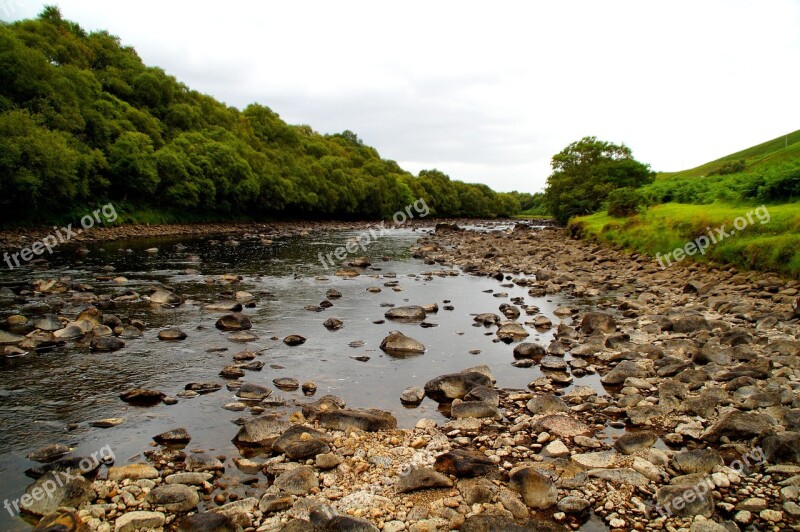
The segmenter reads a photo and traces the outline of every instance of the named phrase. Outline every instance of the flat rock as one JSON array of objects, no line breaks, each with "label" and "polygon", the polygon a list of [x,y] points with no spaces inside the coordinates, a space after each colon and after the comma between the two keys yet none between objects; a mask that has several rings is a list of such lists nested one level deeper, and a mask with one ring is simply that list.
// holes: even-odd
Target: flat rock
[{"label": "flat rock", "polygon": [[633,454],[639,451],[653,446],[657,440],[657,436],[654,432],[647,430],[641,431],[627,432],[618,438],[614,444],[614,448],[622,454]]},{"label": "flat rock", "polygon": [[313,489],[319,487],[319,482],[312,467],[308,466],[301,466],[286,471],[279,475],[276,479],[274,484],[284,492],[293,495],[302,496],[307,494]]},{"label": "flat rock", "polygon": [[535,427],[538,432],[544,431],[562,438],[572,438],[579,435],[585,436],[591,434],[591,430],[587,425],[564,414],[551,414],[537,421]]},{"label": "flat rock", "polygon": [[237,532],[242,529],[228,516],[224,514],[216,512],[203,512],[186,517],[178,522],[177,528],[178,532]]},{"label": "flat rock", "polygon": [[319,411],[313,417],[321,426],[328,429],[337,430],[350,431],[355,429],[370,432],[393,429],[397,427],[397,419],[390,413],[385,411],[374,409],[337,409],[335,410]]},{"label": "flat rock", "polygon": [[174,429],[154,436],[153,439],[156,443],[168,445],[169,444],[186,444],[191,441],[191,437],[185,428],[181,427],[181,428]]},{"label": "flat rock", "polygon": [[421,489],[433,488],[452,487],[453,483],[449,477],[431,468],[419,467],[411,467],[407,474],[399,476],[395,486],[398,493],[405,493]]},{"label": "flat rock", "polygon": [[[39,516],[43,516],[54,513],[61,507],[78,508],[82,503],[92,500],[95,496],[91,482],[79,475],[67,475],[57,472],[50,472],[43,475],[25,490],[26,497],[20,502],[19,507],[23,512]],[[48,496],[36,496],[44,491]]]},{"label": "flat rock", "polygon": [[199,496],[196,490],[188,486],[180,484],[168,484],[170,485],[159,486],[150,491],[147,495],[147,501],[152,505],[158,507],[162,507],[170,512],[184,512],[195,508],[199,502]]},{"label": "flat rock", "polygon": [[385,318],[394,320],[407,321],[421,321],[425,319],[427,313],[423,307],[418,305],[413,305],[409,306],[404,306],[391,308],[384,314]]},{"label": "flat rock", "polygon": [[159,477],[159,472],[152,465],[141,463],[135,463],[122,466],[117,466],[109,468],[108,473],[108,479],[114,481],[121,481],[127,479],[131,480],[150,479],[154,479]]},{"label": "flat rock", "polygon": [[435,457],[434,468],[439,472],[455,476],[459,478],[467,478],[483,476],[497,470],[497,465],[492,462],[488,457],[481,453],[465,450],[455,449]]},{"label": "flat rock", "polygon": [[134,532],[138,530],[152,530],[161,528],[165,524],[166,520],[165,514],[161,512],[145,511],[132,511],[123,514],[116,519],[114,526],[115,532]]}]

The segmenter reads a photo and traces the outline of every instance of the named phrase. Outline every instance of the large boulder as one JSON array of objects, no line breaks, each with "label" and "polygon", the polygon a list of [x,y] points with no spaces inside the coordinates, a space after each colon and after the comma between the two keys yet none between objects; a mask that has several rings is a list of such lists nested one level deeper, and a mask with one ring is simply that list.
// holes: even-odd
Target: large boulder
[{"label": "large boulder", "polygon": [[599,332],[607,334],[612,333],[616,330],[616,323],[613,317],[609,314],[598,312],[590,312],[583,316],[580,326],[581,331],[587,334],[592,334],[596,332]]},{"label": "large boulder", "polygon": [[772,430],[774,426],[774,420],[765,414],[753,412],[745,412],[734,410],[724,415],[711,427],[701,436],[701,439],[711,442],[717,442],[721,437],[725,436],[732,440],[745,440],[765,434]]},{"label": "large boulder", "polygon": [[465,371],[465,372],[441,375],[427,382],[424,387],[426,395],[439,403],[452,401],[454,399],[462,399],[474,388],[478,386],[483,386],[492,387],[491,379],[485,374],[474,371]]},{"label": "large boulder", "polygon": [[82,503],[90,501],[95,497],[95,493],[90,482],[79,475],[67,475],[57,472],[51,472],[42,476],[25,490],[25,494],[21,499],[19,507],[23,512],[39,516],[43,516],[54,513],[61,507],[78,508]]},{"label": "large boulder", "polygon": [[183,512],[188,511],[196,507],[199,502],[199,496],[196,490],[188,486],[180,484],[170,484],[156,487],[147,494],[147,500],[152,506],[161,507],[171,512]]},{"label": "large boulder", "polygon": [[420,354],[426,352],[426,347],[420,342],[397,331],[393,331],[381,341],[380,347],[383,351],[389,354],[402,356],[412,354]]},{"label": "large boulder", "polygon": [[258,418],[254,419],[242,425],[233,441],[236,445],[251,446],[256,446],[269,445],[291,426],[288,422],[268,416]]},{"label": "large boulder", "polygon": [[512,473],[509,482],[509,488],[520,493],[526,505],[535,510],[544,510],[556,505],[558,497],[558,491],[553,481],[549,478],[535,469],[528,467],[524,467]]}]

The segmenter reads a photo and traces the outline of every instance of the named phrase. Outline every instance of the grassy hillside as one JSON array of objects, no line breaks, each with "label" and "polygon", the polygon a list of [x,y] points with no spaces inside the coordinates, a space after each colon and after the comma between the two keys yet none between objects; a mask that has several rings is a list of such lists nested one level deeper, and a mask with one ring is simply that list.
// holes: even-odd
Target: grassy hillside
[{"label": "grassy hillside", "polygon": [[[664,266],[689,260],[732,264],[742,268],[778,272],[800,279],[800,130],[688,170],[659,175],[655,182],[639,189],[650,206],[634,216],[619,218],[608,215],[606,211],[573,219],[569,228],[573,233],[615,244],[659,258]],[[717,241],[708,243],[701,254],[692,243],[704,243],[713,235]]]},{"label": "grassy hillside", "polygon": [[673,172],[662,172],[657,174],[656,179],[689,178],[719,175],[721,170],[725,170],[726,166],[730,168],[730,163],[736,163],[744,160],[744,166],[741,171],[751,171],[778,163],[800,159],[800,130],[799,130],[763,143],[737,152],[688,170]]}]

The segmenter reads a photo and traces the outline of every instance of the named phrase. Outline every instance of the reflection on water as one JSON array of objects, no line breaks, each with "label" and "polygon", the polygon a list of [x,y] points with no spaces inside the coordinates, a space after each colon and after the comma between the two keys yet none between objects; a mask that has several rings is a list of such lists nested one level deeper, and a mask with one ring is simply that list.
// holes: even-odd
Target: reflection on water
[{"label": "reflection on water", "polygon": [[[182,425],[192,434],[191,447],[232,456],[237,453],[230,441],[237,431],[231,421],[243,415],[220,408],[234,398],[227,389],[179,402],[176,406],[130,407],[117,398],[120,392],[133,387],[155,388],[173,396],[191,382],[225,382],[217,375],[224,366],[233,364],[232,354],[244,350],[259,351],[264,370],[247,374],[243,380],[271,386],[277,395],[287,399],[286,412],[297,410],[291,403],[308,400],[301,393],[276,390],[271,383],[275,377],[290,377],[317,383],[317,397],[330,393],[344,398],[350,406],[392,410],[402,427],[412,427],[422,416],[442,420],[434,402],[426,399],[418,408],[406,409],[399,402],[400,393],[409,386],[421,386],[434,376],[488,363],[502,388],[523,388],[541,374],[537,368],[513,368],[512,346],[493,341],[495,328],[474,327],[472,314],[498,311],[499,305],[519,296],[557,323],[553,311],[564,302],[555,297],[531,298],[523,287],[501,285],[497,280],[465,275],[430,276],[424,273],[446,269],[411,259],[409,249],[421,233],[400,229],[371,244],[367,253],[374,263],[361,277],[342,279],[321,265],[317,255],[330,253],[358,231],[337,231],[279,240],[265,246],[258,239],[235,241],[203,239],[98,243],[82,260],[70,249],[54,256],[49,270],[1,272],[0,283],[13,286],[34,277],[49,278],[66,276],[92,287],[96,294],[118,294],[130,289],[141,293],[154,283],[163,283],[187,298],[187,303],[175,309],[153,309],[144,303],[120,304],[112,312],[121,317],[139,318],[148,326],[142,339],[126,341],[126,347],[114,353],[96,353],[72,345],[38,354],[22,366],[0,369],[0,500],[20,497],[29,481],[22,472],[33,464],[24,457],[30,450],[49,443],[65,443],[86,454],[110,444],[119,462],[125,462],[147,449],[153,435]],[[246,290],[256,297],[256,307],[246,310],[260,339],[245,345],[232,342],[213,325],[221,314],[202,310],[201,304],[223,300],[225,291]],[[388,305],[439,303],[440,311],[426,318],[437,326],[425,329],[417,323],[380,322]],[[428,352],[420,356],[396,359],[377,348],[384,335],[396,329],[425,343]],[[160,342],[156,336],[164,326],[178,326],[189,335],[185,341],[173,343]],[[322,313],[305,310],[305,306],[320,304],[331,287],[344,294]],[[112,417],[126,418],[125,424],[109,429],[91,428],[87,421]],[[292,333],[308,338],[302,346],[288,347],[279,340]],[[113,276],[123,276],[129,280],[123,285],[97,279],[110,274],[101,267],[114,266]],[[213,281],[223,272],[242,275],[242,281],[233,285]],[[329,317],[342,319],[344,328],[329,332],[322,324]],[[532,340],[547,345],[552,335],[529,328]],[[2,303],[0,318],[20,311],[18,306]],[[78,306],[68,301],[62,313],[73,318]],[[0,517],[1,529],[15,528],[7,514]],[[575,380],[600,388],[595,376]],[[455,310],[441,310],[447,299]],[[358,339],[364,346],[349,347]],[[158,246],[157,254],[144,251]],[[508,297],[493,297],[502,290]],[[380,287],[378,294],[366,289]],[[397,287],[384,285],[396,280]]]}]

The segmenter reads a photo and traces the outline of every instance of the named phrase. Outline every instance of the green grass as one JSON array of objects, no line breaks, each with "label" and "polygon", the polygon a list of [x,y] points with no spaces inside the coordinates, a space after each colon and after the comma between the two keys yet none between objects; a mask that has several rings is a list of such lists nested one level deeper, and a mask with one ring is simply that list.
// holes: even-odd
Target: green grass
[{"label": "green grass", "polygon": [[771,166],[779,163],[795,161],[800,158],[800,130],[787,134],[769,141],[723,157],[692,169],[675,172],[662,172],[657,174],[657,179],[684,178],[697,178],[711,175],[728,163],[744,160],[745,164],[744,172],[755,171],[767,166]]},{"label": "green grass", "polygon": [[733,221],[751,211],[752,225],[749,221],[743,230],[709,245],[704,255],[697,253],[686,258],[690,260],[732,264],[744,269],[779,272],[800,279],[800,203],[795,203],[766,206],[770,221],[762,224],[755,210],[758,205],[733,205],[729,204],[693,205],[668,203],[649,208],[645,213],[628,218],[615,218],[604,212],[571,220],[569,229],[575,233],[620,245],[627,249],[639,251],[654,257],[658,254],[665,255],[708,233],[710,229],[717,239],[717,228],[724,224],[726,233],[733,229]]}]

